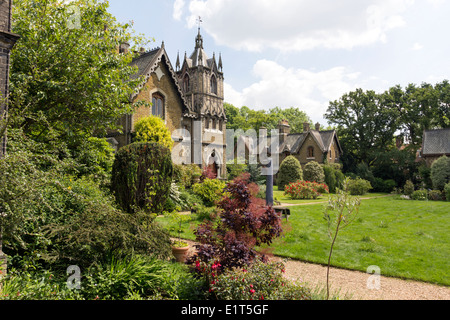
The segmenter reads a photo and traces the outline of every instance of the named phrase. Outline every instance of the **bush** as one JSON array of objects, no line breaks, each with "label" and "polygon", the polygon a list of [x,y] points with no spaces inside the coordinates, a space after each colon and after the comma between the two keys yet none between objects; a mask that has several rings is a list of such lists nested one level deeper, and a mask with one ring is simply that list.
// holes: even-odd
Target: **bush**
[{"label": "bush", "polygon": [[[310,292],[300,284],[288,280],[284,277],[285,267],[282,263],[273,262],[267,263],[257,261],[247,269],[240,269],[228,270],[223,273],[217,273],[217,269],[213,266],[204,268],[208,271],[209,296],[213,299],[222,300],[235,300],[239,301],[246,300],[310,300]],[[198,264],[198,268],[203,267]]]},{"label": "bush", "polygon": [[328,187],[324,184],[320,184],[316,182],[300,181],[292,183],[285,187],[285,191],[284,194],[289,196],[292,199],[316,199],[324,193],[328,193]]},{"label": "bush", "polygon": [[306,164],[303,169],[303,179],[306,181],[310,181],[314,182],[323,183],[325,180],[324,170],[320,164],[314,161],[311,161]]},{"label": "bush", "polygon": [[134,142],[139,142],[143,143],[152,142],[160,144],[168,148],[168,149],[172,149],[174,143],[172,139],[170,130],[166,126],[163,119],[159,117],[151,115],[147,117],[143,118],[136,122],[135,127],[135,133]]},{"label": "bush", "polygon": [[410,196],[411,196],[414,191],[414,185],[411,180],[407,180],[404,186],[404,194]]},{"label": "bush", "polygon": [[433,189],[438,190],[443,190],[445,185],[446,184],[450,182],[450,157],[443,156],[434,161],[431,167],[431,179],[433,187]]},{"label": "bush", "polygon": [[300,163],[296,157],[292,156],[287,156],[282,162],[279,169],[278,176],[277,184],[280,191],[284,190],[285,186],[292,182],[303,179],[303,172]]},{"label": "bush", "polygon": [[427,190],[421,189],[423,190],[417,190],[412,193],[411,198],[414,200],[427,200],[428,198],[428,194]]},{"label": "bush", "polygon": [[200,197],[203,201],[205,205],[210,206],[214,205],[216,201],[219,201],[222,197],[223,191],[226,185],[223,181],[216,179],[210,179],[206,178],[200,183],[193,185],[193,192]]},{"label": "bush", "polygon": [[368,191],[372,189],[372,187],[369,181],[359,178],[355,179],[350,179],[347,188],[348,188],[348,192],[352,195],[363,195],[367,193]]},{"label": "bush", "polygon": [[437,190],[430,190],[428,193],[428,198],[429,200],[440,201],[445,200],[445,195],[443,191]]},{"label": "bush", "polygon": [[181,184],[186,188],[190,188],[196,183],[200,181],[200,178],[202,174],[202,172],[201,168],[197,165],[193,164],[188,164],[190,165],[174,165],[174,178],[175,182],[177,182]]},{"label": "bush", "polygon": [[447,201],[450,201],[450,182],[448,183],[444,186],[444,193]]},{"label": "bush", "polygon": [[117,152],[112,171],[112,176],[111,187],[118,203],[125,212],[133,213],[139,210],[144,210],[151,213],[158,213],[162,212],[166,201],[169,196],[173,173],[173,167],[170,149],[162,145],[155,143],[134,143],[122,148]]},{"label": "bush", "polygon": [[335,170],[332,166],[326,165],[323,166],[324,176],[324,181],[328,187],[330,192],[333,193],[335,193],[336,189],[336,174]]}]

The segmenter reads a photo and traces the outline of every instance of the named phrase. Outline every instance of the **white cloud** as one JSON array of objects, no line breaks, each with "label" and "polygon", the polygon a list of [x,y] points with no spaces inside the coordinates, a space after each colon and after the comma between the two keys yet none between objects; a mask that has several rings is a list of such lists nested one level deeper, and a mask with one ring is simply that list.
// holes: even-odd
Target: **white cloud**
[{"label": "white cloud", "polygon": [[315,121],[319,121],[324,122],[322,118],[328,107],[329,102],[340,98],[343,94],[353,90],[357,87],[356,82],[359,77],[359,73],[352,72],[344,67],[337,67],[327,70],[315,72],[302,69],[286,68],[273,61],[265,60],[258,60],[253,68],[253,73],[259,80],[240,92],[234,89],[228,84],[225,85],[225,101],[239,107],[245,105],[251,108],[258,109],[265,109],[272,108],[277,106],[282,108],[294,106],[300,108],[304,111]]},{"label": "white cloud", "polygon": [[[210,0],[189,0],[189,14],[185,17],[189,27],[194,27],[197,16],[201,16],[204,22],[204,30],[214,37],[218,44],[251,51],[260,51],[266,48],[274,48],[284,51],[299,51],[320,47],[331,48],[350,49],[354,47],[386,41],[388,32],[393,29],[406,25],[402,15],[415,0],[369,0],[365,1],[343,0],[339,1],[331,0],[314,1],[310,0]],[[440,0],[427,0],[435,2]]]},{"label": "white cloud", "polygon": [[417,51],[423,49],[423,45],[422,45],[419,43],[415,43],[412,48],[412,50]]},{"label": "white cloud", "polygon": [[183,9],[185,5],[185,0],[175,0],[173,7],[173,18],[176,20],[181,20],[182,15],[183,13]]}]

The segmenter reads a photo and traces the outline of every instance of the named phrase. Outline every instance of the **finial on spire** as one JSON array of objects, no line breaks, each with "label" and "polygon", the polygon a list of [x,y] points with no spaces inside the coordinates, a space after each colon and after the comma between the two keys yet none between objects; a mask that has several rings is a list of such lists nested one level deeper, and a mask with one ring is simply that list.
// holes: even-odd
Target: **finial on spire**
[{"label": "finial on spire", "polygon": [[199,35],[200,33],[201,23],[203,22],[200,16],[198,16],[197,20],[196,20],[198,25]]},{"label": "finial on spire", "polygon": [[218,66],[219,70],[223,71],[221,70],[223,70],[223,66],[222,61],[221,53],[219,53],[219,59]]},{"label": "finial on spire", "polygon": [[176,70],[179,71],[180,67],[180,63],[179,52],[178,50],[176,65]]}]

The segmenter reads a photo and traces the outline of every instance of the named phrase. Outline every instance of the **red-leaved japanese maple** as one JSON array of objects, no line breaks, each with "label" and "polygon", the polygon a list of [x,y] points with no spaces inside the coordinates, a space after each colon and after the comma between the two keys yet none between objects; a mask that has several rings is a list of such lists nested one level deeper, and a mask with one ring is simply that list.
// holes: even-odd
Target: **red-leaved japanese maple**
[{"label": "red-leaved japanese maple", "polygon": [[237,267],[242,267],[251,264],[257,255],[255,247],[264,244],[270,245],[275,238],[282,234],[280,215],[276,213],[274,209],[266,205],[264,200],[256,197],[259,188],[255,183],[249,183],[249,174],[244,174],[228,183],[225,189],[225,194],[221,201],[218,203],[219,213],[217,217],[214,221],[209,221],[199,225],[195,232],[197,244],[197,252],[190,260],[190,262],[199,261],[205,262],[216,261],[220,263],[222,269]]}]

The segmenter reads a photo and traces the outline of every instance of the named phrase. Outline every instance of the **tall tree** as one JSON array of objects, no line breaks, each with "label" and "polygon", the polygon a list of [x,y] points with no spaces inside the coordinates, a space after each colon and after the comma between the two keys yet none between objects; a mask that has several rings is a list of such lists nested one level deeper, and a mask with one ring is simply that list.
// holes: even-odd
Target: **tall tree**
[{"label": "tall tree", "polygon": [[308,115],[303,111],[298,108],[294,107],[283,109],[279,107],[274,108],[269,110],[269,114],[273,116],[275,128],[280,120],[287,120],[291,128],[291,133],[299,133],[303,132],[303,127],[304,123],[309,123],[311,127],[313,125],[312,121]]},{"label": "tall tree", "polygon": [[393,108],[386,108],[382,105],[380,96],[373,91],[364,91],[358,88],[357,90],[343,95],[340,99],[330,103],[325,116],[329,123],[336,125],[342,147],[345,150],[343,159],[347,168],[353,167],[360,162],[364,162],[370,165],[374,159],[373,155],[378,152],[384,150],[388,146],[392,146],[397,126],[397,111]]},{"label": "tall tree", "polygon": [[96,0],[74,0],[69,3],[57,0],[16,0],[13,14],[14,30],[22,35],[12,55],[10,126],[22,128],[26,134],[36,139],[45,140],[51,136],[72,144],[78,142],[79,138],[106,131],[107,128],[114,128],[121,115],[134,111],[129,99],[140,80],[131,78],[136,70],[129,66],[133,56],[133,49],[126,53],[119,54],[118,49],[121,43],[131,43],[135,46],[144,46],[149,42],[142,37],[135,36],[130,25],[117,23],[114,17],[107,11],[108,3]]}]

